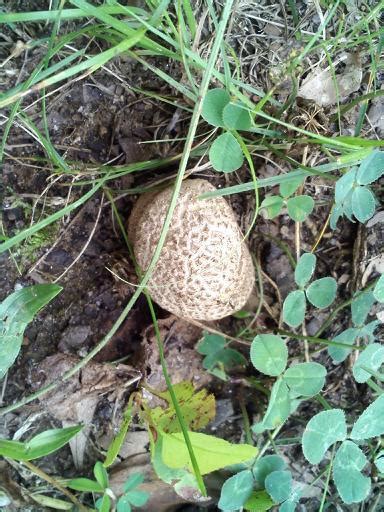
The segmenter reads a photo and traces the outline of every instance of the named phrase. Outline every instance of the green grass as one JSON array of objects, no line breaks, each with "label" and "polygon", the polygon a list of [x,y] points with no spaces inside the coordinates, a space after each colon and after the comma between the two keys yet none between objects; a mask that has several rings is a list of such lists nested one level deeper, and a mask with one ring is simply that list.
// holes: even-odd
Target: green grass
[{"label": "green grass", "polygon": [[[332,119],[337,125],[336,132],[340,132],[343,115],[357,106],[360,110],[352,138],[318,133],[289,122],[296,106],[296,86],[284,103],[276,96],[277,86],[267,91],[266,82],[261,80],[256,85],[241,79],[243,63],[229,43],[228,23],[234,2],[226,0],[222,12],[217,12],[211,0],[206,0],[207,19],[215,31],[208,53],[203,57],[203,37],[199,32],[200,13],[196,13],[191,1],[147,0],[145,8],[126,7],[117,3],[98,6],[84,0],[59,3],[57,10],[0,13],[0,26],[10,31],[27,29],[37,23],[51,27],[51,36],[28,41],[29,48],[39,48],[44,55],[29,76],[0,95],[0,106],[6,117],[0,149],[0,165],[7,159],[6,148],[16,122],[32,133],[45,157],[35,159],[51,172],[62,177],[61,186],[68,187],[67,177],[77,176],[69,203],[16,234],[5,233],[6,239],[0,246],[0,253],[12,250],[16,259],[26,241],[25,247],[46,243],[45,233],[50,233],[57,221],[74,211],[104,189],[115,197],[120,194],[137,194],[149,189],[145,185],[122,191],[114,188],[118,179],[124,176],[163,168],[170,164],[178,166],[172,197],[156,251],[137,288],[111,329],[82,360],[63,376],[61,380],[68,380],[106,346],[125,320],[149,281],[164,244],[186,171],[197,158],[206,155],[215,136],[214,130],[208,131],[200,117],[205,94],[210,87],[224,87],[255,116],[256,126],[251,132],[236,134],[248,164],[247,180],[202,196],[202,200],[209,197],[254,192],[256,206],[249,232],[257,219],[260,193],[299,177],[320,176],[331,188],[345,169],[359,164],[374,147],[384,145],[384,141],[364,139],[365,117],[370,101],[383,95],[376,77],[382,66],[380,59],[384,42],[384,31],[380,24],[381,2],[365,11],[354,24],[346,22],[344,1],[339,0],[324,7],[325,2],[319,2],[325,13],[324,21],[311,36],[300,32],[300,15],[294,0],[286,2],[297,37],[302,44],[295,58],[285,64],[285,76],[292,76],[292,83],[297,85],[309,65],[315,65],[322,53],[336,78],[333,64],[342,53],[355,51],[368,57],[363,66],[368,78],[367,90],[343,104],[339,98]],[[66,86],[100,72],[113,63],[117,68],[121,57],[129,57],[162,81],[170,93],[163,96],[154,91],[144,91],[133,88],[135,92],[182,109],[185,114],[190,116],[187,130],[178,140],[184,143],[183,151],[165,158],[124,165],[95,165],[66,160],[50,139],[47,110],[57,87]],[[201,492],[205,495],[205,487],[165,365],[161,337],[156,329],[163,369]],[[334,310],[314,336],[279,331],[303,342],[337,346],[344,345],[320,337],[338,312],[351,302],[345,301]],[[259,178],[255,158],[261,155],[284,162],[287,172],[280,172],[271,177]],[[0,415],[14,410],[55,388],[54,383],[0,411]],[[309,165],[306,160],[291,156],[290,149],[300,148],[317,155],[317,165]],[[169,63],[182,69],[183,80],[176,79],[168,70]],[[323,509],[329,487],[329,468],[321,504]],[[278,428],[259,452],[264,453],[278,434]],[[158,323],[148,297],[155,328]],[[258,332],[244,329],[249,339]],[[28,108],[32,102],[36,102],[33,116]]]}]

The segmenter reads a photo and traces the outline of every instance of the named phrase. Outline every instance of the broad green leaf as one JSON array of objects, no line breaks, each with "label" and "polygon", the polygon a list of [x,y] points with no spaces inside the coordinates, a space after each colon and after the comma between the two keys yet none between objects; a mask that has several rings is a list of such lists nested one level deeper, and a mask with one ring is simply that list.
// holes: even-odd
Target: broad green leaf
[{"label": "broad green leaf", "polygon": [[43,432],[35,436],[29,441],[24,444],[26,448],[29,460],[45,456],[56,451],[69,442],[83,427],[82,425],[58,429],[51,429]]},{"label": "broad green leaf", "polygon": [[[248,362],[241,353],[233,349],[226,347],[226,341],[224,337],[212,334],[205,334],[203,339],[198,345],[197,350],[200,354],[207,355],[203,360],[203,367],[224,380],[228,379],[225,372],[239,366],[245,366]],[[218,376],[217,371],[221,372]]]},{"label": "broad green leaf", "polygon": [[[333,341],[342,343],[348,345],[353,345],[358,335],[359,330],[356,328],[348,328],[335,337]],[[344,361],[348,356],[351,353],[352,349],[345,348],[334,346],[328,346],[328,352],[334,363],[340,363]]]},{"label": "broad green leaf", "polygon": [[358,333],[357,338],[359,338],[368,343],[373,343],[375,340],[375,336],[374,332],[382,322],[379,321],[381,320],[375,320],[373,321],[368,323],[362,326],[358,329]]},{"label": "broad green leaf", "polygon": [[296,222],[303,222],[313,210],[315,204],[313,198],[307,195],[296,196],[291,198],[287,200],[287,207],[289,216]]},{"label": "broad green leaf", "polygon": [[32,460],[47,455],[56,451],[63,446],[81,430],[82,426],[77,426],[60,429],[54,429],[48,430],[33,437],[30,441],[23,443],[23,442],[4,440],[0,440],[0,455],[18,460]]},{"label": "broad green leaf", "polygon": [[344,411],[340,409],[334,409],[323,411],[315,415],[308,423],[302,437],[302,446],[304,455],[307,460],[313,464],[318,464],[323,458],[328,448],[338,441],[345,441],[347,434],[347,429]]},{"label": "broad green leaf", "polygon": [[[203,475],[230,465],[247,461],[254,458],[258,454],[258,449],[250,445],[244,444],[232,444],[220,438],[214,436],[193,432],[189,432],[190,441],[200,470]],[[192,467],[188,451],[182,433],[175,433],[173,434],[163,434],[163,438],[162,457],[165,464],[171,468],[187,468],[192,472]]]},{"label": "broad green leaf", "polygon": [[367,291],[359,294],[353,299],[353,301],[351,305],[352,321],[356,327],[361,326],[364,324],[375,300],[375,299],[371,290]]},{"label": "broad green leaf", "polygon": [[13,293],[6,298],[0,305],[0,381],[12,365],[16,359],[22,345],[24,331],[26,327],[33,319],[37,312],[52,300],[63,288],[55,284],[41,284],[24,288]]},{"label": "broad green leaf", "polygon": [[344,211],[344,209],[342,205],[336,203],[333,207],[331,212],[330,221],[330,225],[331,229],[335,230],[336,229],[339,218],[343,215]]},{"label": "broad green leaf", "polygon": [[106,470],[102,463],[99,461],[95,463],[94,470],[94,475],[97,482],[105,489],[108,487],[109,483],[108,475]]},{"label": "broad green leaf", "polygon": [[361,185],[366,185],[372,183],[380,178],[384,173],[384,152],[376,150],[366,157],[361,163],[357,172],[356,178],[357,182]]},{"label": "broad green leaf", "polygon": [[346,504],[358,503],[364,500],[368,496],[371,486],[371,480],[360,472],[368,462],[364,454],[356,444],[347,440],[341,444],[336,453],[333,464],[333,476],[334,482],[342,500]]},{"label": "broad green leaf", "polygon": [[312,276],[315,269],[316,263],[316,256],[311,253],[305,253],[299,259],[296,266],[294,275],[296,284],[300,287],[304,286],[308,283]]},{"label": "broad green leaf", "polygon": [[270,473],[277,471],[282,471],[286,466],[284,459],[277,455],[268,455],[259,459],[255,464],[253,468],[253,472],[256,483],[261,487],[265,488],[265,480]]},{"label": "broad green leaf", "polygon": [[297,176],[299,177],[293,177],[289,180],[280,184],[279,190],[282,197],[287,198],[293,194],[303,182],[304,180],[305,179],[301,176]]},{"label": "broad green leaf", "polygon": [[260,433],[266,430],[275,428],[283,423],[288,417],[291,412],[291,401],[289,395],[289,390],[285,382],[280,377],[275,383],[272,388],[271,394],[267,410],[263,419],[260,423],[253,425],[252,430],[256,433]]},{"label": "broad green leaf", "polygon": [[292,487],[290,495],[287,500],[282,503],[279,508],[279,512],[295,512],[297,503],[299,502],[302,492],[300,485],[295,487]]},{"label": "broad green leaf", "polygon": [[262,334],[255,337],[252,343],[250,351],[250,358],[253,365],[259,372],[272,376],[277,376],[281,374],[286,367],[288,355],[288,350],[286,344],[281,337],[270,334]]},{"label": "broad green leaf", "polygon": [[200,354],[207,355],[214,353],[222,349],[226,346],[226,341],[224,337],[219,335],[213,334],[204,333],[203,340],[197,345],[197,350]]},{"label": "broad green leaf", "polygon": [[247,501],[244,506],[244,510],[251,512],[264,512],[271,509],[275,505],[268,494],[263,490],[253,492],[251,496]]},{"label": "broad green leaf", "polygon": [[295,290],[290,292],[284,301],[283,306],[283,319],[285,323],[292,327],[297,327],[304,321],[306,309],[306,301],[305,294],[303,290]]},{"label": "broad green leaf", "polygon": [[136,507],[141,507],[146,504],[150,496],[148,492],[139,490],[133,490],[126,493],[126,496],[131,504]]},{"label": "broad green leaf", "polygon": [[265,197],[260,206],[260,208],[262,208],[266,210],[267,214],[267,218],[272,219],[280,214],[282,208],[284,203],[283,199],[279,196],[269,196]]},{"label": "broad green leaf", "polygon": [[230,97],[225,89],[216,88],[208,91],[204,99],[202,110],[202,117],[210,124],[217,127],[224,127],[223,114],[223,110],[226,105],[230,102]]},{"label": "broad green leaf", "polygon": [[284,380],[290,389],[298,395],[309,397],[313,396],[319,393],[323,387],[327,373],[326,368],[321,364],[313,362],[309,362],[307,363],[299,363],[288,368],[283,375]]},{"label": "broad green leaf", "polygon": [[335,187],[335,200],[336,204],[342,203],[352,191],[355,183],[357,170],[358,169],[354,168],[349,171],[345,173],[342,177],[337,180]]},{"label": "broad green leaf", "polygon": [[224,133],[217,137],[212,144],[209,153],[209,158],[214,170],[222,172],[231,172],[238,169],[243,165],[244,157],[240,144],[231,133]]},{"label": "broad green leaf", "polygon": [[[35,494],[37,493],[29,495],[31,499],[43,507],[41,510],[51,509],[58,510],[62,510],[73,511],[73,503],[59,499],[55,498],[42,494]],[[0,493],[0,507],[3,506],[1,498],[1,490]],[[10,504],[11,502],[7,503]],[[38,509],[33,509],[36,510]]]},{"label": "broad green leaf", "polygon": [[151,455],[152,463],[153,468],[159,478],[166,483],[171,484],[176,481],[180,481],[188,475],[190,474],[187,470],[181,468],[177,469],[171,468],[164,463],[162,455],[163,447],[163,440],[162,436],[159,436],[156,442],[152,446],[152,451]]},{"label": "broad green leaf", "polygon": [[378,397],[374,402],[369,405],[356,421],[351,432],[350,438],[356,440],[364,440],[383,435],[384,433],[384,394]]},{"label": "broad green leaf", "polygon": [[355,380],[359,383],[363,383],[373,376],[367,371],[376,372],[381,366],[384,362],[384,345],[374,343],[367,346],[360,354],[353,367],[353,373]]},{"label": "broad green leaf", "polygon": [[251,470],[244,470],[226,480],[221,490],[220,499],[218,504],[219,510],[230,511],[235,511],[241,508],[249,498],[252,493],[254,485],[254,478]]},{"label": "broad green leaf", "polygon": [[351,202],[352,210],[353,214],[359,222],[364,223],[368,220],[374,215],[375,211],[375,206],[376,202],[375,197],[371,191],[367,187],[359,186],[354,189],[352,196]]},{"label": "broad green leaf", "polygon": [[377,469],[380,473],[384,473],[384,450],[381,450],[375,458],[375,460],[374,462]]},{"label": "broad green leaf", "polygon": [[111,507],[111,500],[109,496],[110,495],[104,494],[103,496],[96,501],[95,506],[96,504],[96,509],[100,512],[109,512]]},{"label": "broad green leaf", "polygon": [[128,498],[126,495],[122,495],[118,500],[117,502],[117,506],[116,508],[117,512],[131,512],[132,508]]},{"label": "broad green leaf", "polygon": [[[213,394],[209,394],[204,388],[196,392],[192,383],[188,381],[183,381],[173,386],[182,413],[185,421],[189,428],[196,430],[204,428],[215,416],[215,398]],[[157,407],[151,410],[151,416],[153,423],[158,430],[170,433],[180,431],[180,426],[169,392],[167,391],[159,394],[169,403],[167,408]]]},{"label": "broad green leaf", "polygon": [[134,473],[129,476],[129,477],[124,484],[123,488],[125,493],[132,491],[135,488],[144,482],[144,474],[140,473]]},{"label": "broad green leaf", "polygon": [[286,500],[290,496],[292,485],[292,476],[290,471],[284,470],[286,471],[275,471],[271,473],[266,477],[265,482],[265,488],[268,493],[271,497],[276,503],[280,503]]},{"label": "broad green leaf", "polygon": [[132,405],[128,405],[128,406],[124,412],[123,419],[119,429],[119,431],[112,441],[108,448],[108,449],[104,463],[104,467],[108,467],[112,465],[119,453],[126,437],[128,430],[130,424],[132,419]]},{"label": "broad green leaf", "polygon": [[223,110],[223,117],[224,125],[230,130],[242,130],[246,131],[250,129],[252,125],[252,120],[251,115],[249,111],[245,106],[238,103],[228,103]]},{"label": "broad green leaf", "polygon": [[99,493],[104,491],[103,487],[96,481],[81,477],[80,478],[76,478],[71,480],[67,483],[67,486],[72,489],[75,490],[82,492],[99,492]]},{"label": "broad green leaf", "polygon": [[310,284],[306,291],[307,298],[311,304],[320,309],[326,308],[331,305],[334,300],[336,296],[337,288],[337,284],[335,279],[331,277],[325,277],[320,279],[319,279]]},{"label": "broad green leaf", "polygon": [[382,274],[379,279],[375,286],[374,291],[373,289],[373,294],[376,300],[382,303],[383,301],[384,303],[384,274]]}]

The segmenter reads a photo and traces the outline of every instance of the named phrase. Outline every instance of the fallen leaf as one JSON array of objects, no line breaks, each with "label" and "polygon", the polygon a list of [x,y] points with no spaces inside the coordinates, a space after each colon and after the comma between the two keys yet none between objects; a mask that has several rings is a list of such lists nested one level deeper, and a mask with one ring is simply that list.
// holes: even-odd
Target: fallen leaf
[{"label": "fallen leaf", "polygon": [[345,100],[349,95],[359,89],[362,81],[362,70],[361,65],[355,56],[347,55],[345,70],[335,76],[337,87],[335,87],[335,81],[331,69],[327,68],[323,70],[318,68],[309,74],[300,87],[298,93],[299,97],[309,100],[314,100],[320,106],[328,106],[337,103],[337,97],[341,101]]}]

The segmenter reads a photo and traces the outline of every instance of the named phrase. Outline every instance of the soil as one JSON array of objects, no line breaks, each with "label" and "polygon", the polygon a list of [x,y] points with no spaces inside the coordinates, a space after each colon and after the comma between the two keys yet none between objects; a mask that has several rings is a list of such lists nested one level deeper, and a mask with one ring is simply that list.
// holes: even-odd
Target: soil
[{"label": "soil", "polygon": [[[28,133],[14,125],[9,135],[1,185],[4,233],[11,235],[85,193],[89,187],[77,183],[92,175],[92,170],[112,161],[115,166],[178,155],[182,149],[182,142],[173,140],[185,136],[188,119],[178,108],[127,88],[126,84],[172,97],[174,93],[148,71],[129,58],[122,58],[114,63],[125,82],[101,70],[79,82],[71,82],[47,101],[47,122],[52,144],[68,162],[75,162],[79,173],[60,177],[55,167],[46,161],[44,151]],[[20,287],[56,281],[63,287],[62,292],[26,328],[21,352],[0,389],[0,403],[5,406],[16,402],[58,376],[64,368],[82,358],[107,334],[133,293],[136,280],[133,264],[113,217],[108,198],[100,192],[38,239],[32,237],[13,253],[0,255],[0,301]],[[94,463],[102,458],[112,434],[118,426],[128,397],[137,388],[141,375],[153,388],[164,385],[155,346],[152,324],[146,301],[142,296],[137,302],[121,328],[89,366],[90,375],[100,375],[101,367],[107,372],[99,388],[95,377],[88,377],[96,385],[86,388],[86,370],[61,389],[63,395],[60,408],[47,396],[0,417],[0,437],[10,439],[22,436],[21,429],[28,425],[28,435],[81,419],[88,424],[86,445],[73,451],[69,446],[39,461],[39,467],[49,474],[67,478],[91,474]],[[208,431],[232,441],[240,441],[243,430],[241,404],[245,406],[252,423],[259,420],[265,407],[263,398],[257,399],[246,378],[254,373],[251,368],[232,374],[227,383],[213,378],[202,369],[202,356],[194,349],[202,334],[202,328],[184,323],[156,306],[156,312],[166,344],[166,356],[173,382],[189,379],[201,387],[207,387],[216,395],[218,415]],[[295,254],[295,225],[286,214],[271,221],[260,218],[248,241],[249,246],[268,278],[264,283],[264,299],[270,310],[262,309],[254,327],[259,331],[275,328],[281,309],[276,287],[283,299],[293,287],[292,269],[285,253],[275,240],[280,239]],[[356,254],[353,246],[359,232],[357,226],[344,221],[336,236],[325,234],[318,256],[318,275],[332,275],[339,283],[340,301],[349,297],[356,274]],[[343,365],[333,367],[324,351],[315,359],[329,368],[325,398],[334,407],[346,407],[357,415],[371,400],[365,386],[357,385]],[[37,511],[52,510],[32,501],[31,494],[42,487],[41,481],[19,465],[0,462],[0,484],[14,500],[9,510]],[[177,167],[172,166],[125,175],[110,184],[120,214],[126,220],[137,197],[123,191],[152,184],[173,175]],[[310,251],[327,219],[332,191],[319,177],[307,182],[305,191],[322,204],[301,227],[301,251]],[[137,452],[129,452],[123,465],[114,469],[116,489],[134,466],[148,468],[148,440],[136,423],[131,434],[137,436]],[[4,90],[28,76],[42,56],[42,50],[37,47],[12,59],[2,84]],[[162,497],[162,510],[198,511],[200,506],[176,499],[174,494],[160,485],[152,476],[150,491]],[[306,401],[284,428],[284,439],[299,437],[304,420],[320,410],[316,402]],[[309,483],[317,476],[313,472],[301,473],[304,465],[300,445],[287,443],[280,451],[293,465],[295,479]],[[240,194],[229,197],[243,231],[249,226],[254,210],[253,194]],[[246,167],[230,175],[220,175],[211,170],[198,171],[195,176],[207,178],[218,188],[250,180]],[[245,326],[245,320],[231,317],[210,325],[217,330],[234,336]],[[274,164],[258,160],[258,178],[276,175],[276,165],[287,165],[273,157]],[[46,8],[46,1],[11,2],[8,10],[37,10]],[[302,504],[302,510],[317,511],[320,488],[315,486]],[[89,407],[82,417],[64,401],[75,394]],[[348,317],[345,313],[322,336],[330,338],[347,326]],[[327,315],[322,313],[307,320],[307,334],[313,336]],[[7,27],[0,53],[8,54],[17,35]],[[28,111],[39,130],[43,130],[40,106],[39,102]],[[294,361],[302,352],[302,343],[290,341],[290,356]],[[49,27],[32,23],[33,37],[49,35]],[[261,62],[250,63],[250,80],[256,80],[254,70],[264,62],[260,56]],[[160,510],[159,502],[148,505],[148,512]],[[117,362],[119,371],[110,373],[110,362]],[[180,69],[173,69],[174,79],[180,78]],[[247,355],[247,348],[235,345],[236,349]],[[304,149],[296,146],[295,150],[299,155]],[[359,233],[366,240],[370,232]],[[169,139],[164,143],[145,143]]]}]

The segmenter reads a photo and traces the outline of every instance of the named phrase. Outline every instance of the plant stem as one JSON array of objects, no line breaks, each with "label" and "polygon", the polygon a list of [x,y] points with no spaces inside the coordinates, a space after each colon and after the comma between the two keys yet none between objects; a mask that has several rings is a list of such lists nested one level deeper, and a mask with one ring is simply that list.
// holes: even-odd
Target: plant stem
[{"label": "plant stem", "polygon": [[24,465],[33,473],[50,484],[57,489],[66,496],[78,507],[80,511],[84,512],[88,512],[89,509],[82,504],[75,496],[52,477],[44,472],[44,471],[29,461],[23,461],[22,464]]}]

